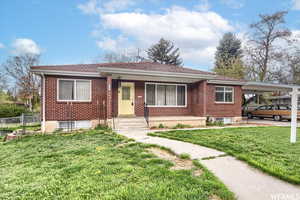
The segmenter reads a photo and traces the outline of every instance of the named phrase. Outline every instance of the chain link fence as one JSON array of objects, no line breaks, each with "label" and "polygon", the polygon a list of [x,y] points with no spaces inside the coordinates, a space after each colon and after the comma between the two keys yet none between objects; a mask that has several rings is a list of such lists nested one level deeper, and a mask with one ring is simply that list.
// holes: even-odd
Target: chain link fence
[{"label": "chain link fence", "polygon": [[28,113],[24,114],[20,115],[22,116],[5,118],[0,118],[0,136],[3,136],[14,131],[20,129],[18,130],[22,129],[22,133],[26,134],[25,133],[29,126],[34,126],[38,127],[39,126],[41,122],[40,119],[40,115],[36,113]]}]

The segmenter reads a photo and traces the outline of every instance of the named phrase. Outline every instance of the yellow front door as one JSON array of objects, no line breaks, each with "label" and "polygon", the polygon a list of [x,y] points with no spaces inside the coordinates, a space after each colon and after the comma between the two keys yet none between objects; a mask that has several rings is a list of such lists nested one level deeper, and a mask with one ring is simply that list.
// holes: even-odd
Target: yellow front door
[{"label": "yellow front door", "polygon": [[130,82],[121,82],[121,84],[118,90],[118,105],[119,115],[134,115],[134,103],[135,98],[134,89],[134,83]]}]

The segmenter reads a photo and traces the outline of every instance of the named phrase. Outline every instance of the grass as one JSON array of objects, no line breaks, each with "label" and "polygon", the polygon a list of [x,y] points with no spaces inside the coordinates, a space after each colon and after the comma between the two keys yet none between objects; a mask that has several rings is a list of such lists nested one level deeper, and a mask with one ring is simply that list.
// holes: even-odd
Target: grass
[{"label": "grass", "polygon": [[[34,125],[29,125],[25,126],[25,129],[31,131],[33,131],[40,130],[41,126],[40,124],[36,124]],[[14,131],[20,129],[24,128],[22,127],[24,126],[15,126],[13,127],[0,127],[0,130],[7,131]]]},{"label": "grass", "polygon": [[297,143],[292,145],[289,141],[290,135],[290,128],[286,127],[249,127],[247,128],[231,128],[217,129],[195,130],[177,130],[166,132],[160,132],[152,133],[149,135],[164,137],[183,141],[210,147],[222,151],[234,156],[239,159],[245,161],[251,165],[261,170],[286,181],[296,184],[300,184],[300,135],[298,132]]},{"label": "grass", "polygon": [[190,155],[185,153],[181,154],[178,156],[182,159],[190,159]]},{"label": "grass", "polygon": [[192,175],[192,170],[172,170],[168,169],[173,165],[168,161],[159,159],[146,150],[150,145],[135,143],[110,131],[104,130],[91,130],[83,133],[43,135],[27,136],[19,140],[10,141],[5,143],[0,143],[0,199],[90,199],[113,200],[117,199],[132,200],[158,200],[167,199],[178,200],[187,199],[191,200],[196,199],[208,199],[214,194],[225,200],[229,200],[234,199],[234,195],[211,173],[200,165],[197,166],[205,172],[200,176],[196,177]]}]

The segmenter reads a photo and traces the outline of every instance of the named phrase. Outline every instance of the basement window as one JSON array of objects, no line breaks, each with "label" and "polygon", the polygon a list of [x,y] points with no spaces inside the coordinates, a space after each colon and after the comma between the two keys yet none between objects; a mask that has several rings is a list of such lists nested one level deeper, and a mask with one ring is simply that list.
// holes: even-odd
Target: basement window
[{"label": "basement window", "polygon": [[232,122],[232,118],[228,117],[223,117],[219,118],[215,118],[215,121],[218,122],[223,122],[223,124],[231,124]]},{"label": "basement window", "polygon": [[91,128],[91,121],[87,120],[83,120],[79,121],[59,121],[58,124],[58,128],[63,130],[78,129],[87,129]]}]

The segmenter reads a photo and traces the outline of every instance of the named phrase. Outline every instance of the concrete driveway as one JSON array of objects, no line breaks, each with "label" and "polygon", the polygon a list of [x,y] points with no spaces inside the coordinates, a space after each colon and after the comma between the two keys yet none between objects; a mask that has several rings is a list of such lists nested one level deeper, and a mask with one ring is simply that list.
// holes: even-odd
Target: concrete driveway
[{"label": "concrete driveway", "polygon": [[[251,119],[243,120],[243,123],[246,123],[250,125],[261,125],[278,126],[290,126],[291,124],[291,122],[286,120],[282,121],[275,121],[272,119],[266,119],[268,118],[264,119],[255,118]],[[298,121],[298,126],[300,126],[300,121]]]}]

